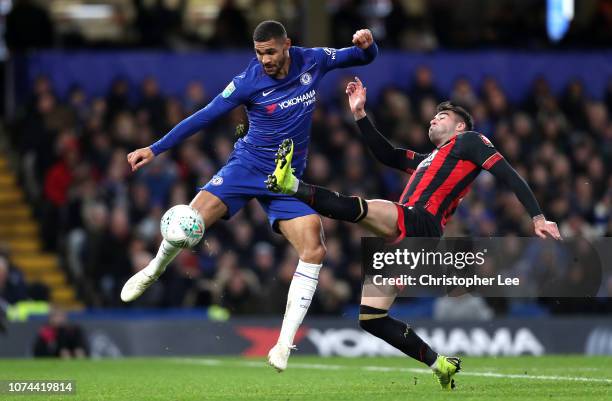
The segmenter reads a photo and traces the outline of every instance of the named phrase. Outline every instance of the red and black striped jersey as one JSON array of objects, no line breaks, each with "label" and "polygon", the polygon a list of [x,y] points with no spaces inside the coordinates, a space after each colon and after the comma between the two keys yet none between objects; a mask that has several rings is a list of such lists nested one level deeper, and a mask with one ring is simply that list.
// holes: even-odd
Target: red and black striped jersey
[{"label": "red and black striped jersey", "polygon": [[368,146],[380,162],[390,167],[411,173],[412,175],[399,201],[409,206],[418,205],[436,217],[442,228],[454,212],[462,198],[466,195],[472,182],[482,169],[489,170],[495,177],[512,190],[532,217],[543,215],[538,203],[526,182],[495,149],[491,142],[484,136],[476,132],[470,131],[457,135],[430,154],[421,154],[405,149],[394,147],[374,126],[368,117],[357,119],[357,124]]},{"label": "red and black striped jersey", "polygon": [[482,134],[473,131],[469,131],[457,135],[429,154],[420,154],[408,150],[405,152],[407,171],[412,174],[398,202],[407,206],[419,206],[434,216],[443,227],[455,211],[463,197],[467,194],[473,181],[482,169],[489,169],[503,158],[497,151],[491,142]]}]

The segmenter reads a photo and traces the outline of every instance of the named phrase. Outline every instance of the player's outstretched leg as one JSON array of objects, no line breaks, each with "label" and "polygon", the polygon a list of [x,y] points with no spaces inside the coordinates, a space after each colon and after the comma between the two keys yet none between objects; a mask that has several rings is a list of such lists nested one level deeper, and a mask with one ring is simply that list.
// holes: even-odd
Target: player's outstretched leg
[{"label": "player's outstretched leg", "polygon": [[[120,297],[125,302],[130,302],[136,299],[159,278],[166,268],[178,254],[182,248],[174,246],[167,241],[163,240],[154,259],[145,267],[131,277],[123,286]],[[216,196],[205,190],[201,190],[196,196],[190,204],[190,206],[199,212],[207,227],[211,226],[221,217],[227,212],[227,208],[223,202]]]},{"label": "player's outstretched leg", "polygon": [[388,315],[388,306],[384,308],[377,308],[362,304],[360,308],[359,323],[361,328],[373,335],[383,340],[401,351],[407,355],[429,366],[432,370],[435,377],[443,389],[451,390],[455,387],[454,380],[454,376],[460,369],[461,362],[459,358],[442,356],[433,351],[429,345],[419,337],[413,329],[405,323],[397,320]]},{"label": "player's outstretched leg", "polygon": [[[461,360],[457,358],[444,356],[437,353],[407,324],[389,316],[389,309],[393,303],[399,290],[395,288],[376,289],[378,295],[374,297],[366,295],[368,291],[367,286],[372,284],[364,283],[361,304],[359,308],[359,326],[370,334],[383,340],[412,358],[430,367],[434,376],[442,388],[446,390],[452,390],[455,386],[454,376],[461,368]],[[381,290],[389,291],[387,296],[380,295]]]},{"label": "player's outstretched leg", "polygon": [[319,186],[308,184],[295,177],[291,164],[293,153],[293,143],[290,139],[286,139],[280,146],[276,156],[276,167],[274,172],[267,177],[266,184],[269,190],[273,192],[291,195],[307,204],[320,214],[326,217],[339,220],[356,223],[364,219],[368,212],[368,203],[362,198],[355,196],[346,196]]},{"label": "player's outstretched leg", "polygon": [[181,249],[172,245],[168,241],[163,240],[155,257],[147,266],[136,273],[125,283],[121,291],[120,297],[123,302],[130,302],[136,299],[159,278],[166,268],[169,263],[174,259]]}]

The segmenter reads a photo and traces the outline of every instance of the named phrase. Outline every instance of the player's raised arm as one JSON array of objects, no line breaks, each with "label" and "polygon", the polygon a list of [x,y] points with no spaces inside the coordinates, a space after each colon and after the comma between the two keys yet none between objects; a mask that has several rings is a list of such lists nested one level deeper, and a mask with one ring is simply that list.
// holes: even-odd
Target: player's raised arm
[{"label": "player's raised arm", "polygon": [[551,221],[547,221],[539,206],[537,201],[533,193],[524,179],[510,165],[503,157],[499,162],[495,163],[489,170],[496,178],[504,182],[515,194],[519,200],[527,210],[531,216],[534,224],[534,230],[535,234],[542,238],[552,237],[557,240],[562,239],[556,223]]},{"label": "player's raised arm", "polygon": [[186,118],[179,123],[163,137],[149,147],[138,149],[128,154],[127,160],[134,172],[141,167],[152,161],[155,156],[173,147],[188,137],[194,134],[207,126],[219,117],[243,103],[241,96],[237,89],[240,79],[235,77],[227,86],[222,93],[218,95],[206,106],[190,116]]},{"label": "player's raised arm", "polygon": [[526,182],[495,148],[491,142],[481,134],[474,132],[467,132],[462,134],[461,143],[461,151],[467,159],[473,162],[492,173],[495,177],[504,183],[512,190],[528,212],[532,218],[534,225],[534,230],[535,234],[542,238],[552,237],[557,240],[561,239],[559,231],[555,222],[547,221],[533,193]]},{"label": "player's raised arm", "polygon": [[395,147],[378,131],[367,116],[365,110],[365,106],[367,89],[357,76],[354,81],[347,84],[346,93],[348,96],[350,108],[367,145],[379,161],[387,166],[405,171],[414,170],[418,165],[426,156],[409,150]]},{"label": "player's raised arm", "polygon": [[368,64],[374,60],[378,53],[378,48],[369,29],[362,29],[355,32],[352,39],[353,46],[340,49],[328,48],[316,49],[321,52],[321,56],[324,66],[329,70],[336,68],[341,68]]}]

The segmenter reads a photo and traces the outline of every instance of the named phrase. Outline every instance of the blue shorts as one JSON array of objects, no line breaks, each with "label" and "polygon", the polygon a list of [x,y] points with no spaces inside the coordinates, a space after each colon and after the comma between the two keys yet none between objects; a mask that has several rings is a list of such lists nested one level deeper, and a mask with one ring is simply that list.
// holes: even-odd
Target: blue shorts
[{"label": "blue shorts", "polygon": [[228,219],[244,207],[246,203],[255,197],[263,208],[273,229],[278,232],[277,221],[282,220],[287,220],[317,213],[304,203],[289,195],[272,193],[267,188],[265,182],[269,173],[265,173],[248,161],[234,154],[230,158],[226,165],[220,169],[206,185],[200,188],[209,192],[221,199],[229,209],[224,218]]}]

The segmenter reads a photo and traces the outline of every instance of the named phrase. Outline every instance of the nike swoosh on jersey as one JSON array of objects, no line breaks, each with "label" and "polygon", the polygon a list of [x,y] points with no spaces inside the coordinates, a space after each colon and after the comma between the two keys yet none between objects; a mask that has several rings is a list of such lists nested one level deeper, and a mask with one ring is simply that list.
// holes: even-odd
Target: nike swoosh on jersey
[{"label": "nike swoosh on jersey", "polygon": [[271,93],[275,91],[275,89],[274,89],[267,91],[263,91],[262,94],[264,97],[269,95]]}]

